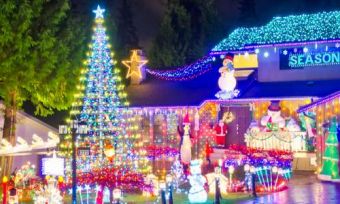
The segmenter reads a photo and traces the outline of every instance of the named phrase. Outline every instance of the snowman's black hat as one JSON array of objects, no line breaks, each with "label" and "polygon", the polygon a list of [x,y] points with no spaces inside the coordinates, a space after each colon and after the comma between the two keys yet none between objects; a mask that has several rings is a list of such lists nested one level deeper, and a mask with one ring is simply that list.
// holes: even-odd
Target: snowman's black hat
[{"label": "snowman's black hat", "polygon": [[280,101],[278,100],[274,100],[276,101],[271,101],[271,103],[268,108],[268,110],[273,111],[280,111],[281,109],[280,104],[279,106]]}]

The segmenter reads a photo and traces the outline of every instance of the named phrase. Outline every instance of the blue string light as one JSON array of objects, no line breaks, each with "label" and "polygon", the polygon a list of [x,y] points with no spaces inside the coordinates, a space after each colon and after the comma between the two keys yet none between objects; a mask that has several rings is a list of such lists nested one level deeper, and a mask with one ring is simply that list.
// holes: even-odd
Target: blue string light
[{"label": "blue string light", "polygon": [[181,81],[183,81],[195,78],[201,75],[202,75],[212,69],[212,63],[215,59],[211,56],[205,56],[194,63],[189,65],[186,65],[177,69],[173,70],[169,70],[163,71],[147,69],[147,72],[152,75],[158,78],[166,80]]},{"label": "blue string light", "polygon": [[325,12],[314,14],[295,15],[284,17],[276,17],[265,26],[248,28],[239,28],[232,32],[228,37],[224,39],[212,49],[212,52],[224,51],[241,50],[249,46],[254,45],[279,44],[289,42],[303,42],[336,39],[340,39],[340,11],[336,11],[332,12]]}]

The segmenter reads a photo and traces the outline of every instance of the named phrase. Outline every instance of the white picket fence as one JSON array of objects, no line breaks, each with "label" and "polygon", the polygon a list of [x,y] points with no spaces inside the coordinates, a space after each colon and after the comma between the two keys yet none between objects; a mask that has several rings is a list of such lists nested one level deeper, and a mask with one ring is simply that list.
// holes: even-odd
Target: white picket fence
[{"label": "white picket fence", "polygon": [[248,147],[259,148],[267,150],[272,149],[282,150],[286,150],[296,152],[303,152],[307,151],[307,140],[306,142],[307,137],[306,132],[290,132],[286,131],[268,132],[252,132],[248,131],[245,135],[245,141]]}]

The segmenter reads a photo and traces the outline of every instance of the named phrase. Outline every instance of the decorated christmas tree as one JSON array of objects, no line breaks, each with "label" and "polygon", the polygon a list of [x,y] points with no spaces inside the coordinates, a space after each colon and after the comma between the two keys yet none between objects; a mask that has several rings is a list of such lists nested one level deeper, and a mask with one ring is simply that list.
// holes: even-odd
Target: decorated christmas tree
[{"label": "decorated christmas tree", "polygon": [[[78,136],[76,145],[77,149],[77,161],[78,185],[87,184],[102,185],[102,187],[117,188],[123,188],[117,180],[107,179],[106,182],[100,182],[108,176],[115,175],[115,178],[124,178],[128,175],[133,175],[137,178],[142,170],[149,169],[147,165],[147,160],[141,148],[144,144],[140,141],[140,137],[135,130],[135,126],[127,125],[130,122],[129,113],[124,107],[128,105],[126,98],[127,94],[123,92],[124,86],[119,75],[119,69],[115,66],[116,62],[113,59],[114,54],[110,51],[110,46],[104,25],[104,19],[103,14],[105,10],[99,7],[94,12],[96,15],[95,20],[94,33],[92,37],[92,43],[89,45],[90,51],[87,55],[87,59],[84,63],[87,68],[83,68],[80,78],[79,92],[76,96],[71,113],[71,120],[77,120],[80,125],[86,125],[87,131],[85,135]],[[71,135],[66,135],[62,140],[60,147],[62,155],[67,158],[67,167],[66,171],[70,176],[71,166]],[[99,177],[91,174],[91,172],[96,172]],[[95,180],[100,177],[101,180]]]},{"label": "decorated christmas tree", "polygon": [[340,181],[339,170],[339,165],[338,167],[339,159],[339,154],[337,132],[337,123],[336,118],[333,118],[329,129],[329,133],[326,142],[326,147],[323,158],[323,165],[322,170],[319,176],[320,179],[325,180],[336,181]]},{"label": "decorated christmas tree", "polygon": [[36,195],[35,196],[34,203],[37,204],[47,204],[45,203],[52,204],[62,204],[63,202],[63,198],[58,188],[57,189],[56,180],[52,177],[47,179],[47,185],[41,189],[35,192]]}]

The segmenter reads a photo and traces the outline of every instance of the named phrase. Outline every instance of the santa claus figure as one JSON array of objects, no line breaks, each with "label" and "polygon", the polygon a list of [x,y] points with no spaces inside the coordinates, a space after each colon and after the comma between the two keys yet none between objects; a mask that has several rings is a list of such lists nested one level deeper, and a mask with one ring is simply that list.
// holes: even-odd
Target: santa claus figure
[{"label": "santa claus figure", "polygon": [[225,146],[225,142],[227,131],[228,133],[227,129],[227,125],[226,125],[223,120],[219,120],[219,123],[214,127],[215,133],[215,140],[217,145],[223,147]]},{"label": "santa claus figure", "polygon": [[181,162],[186,165],[190,163],[191,159],[191,149],[192,145],[190,137],[190,124],[189,117],[188,113],[187,113],[184,118],[183,123],[183,127],[182,129],[178,128],[178,132],[181,137],[180,148],[180,154]]}]

